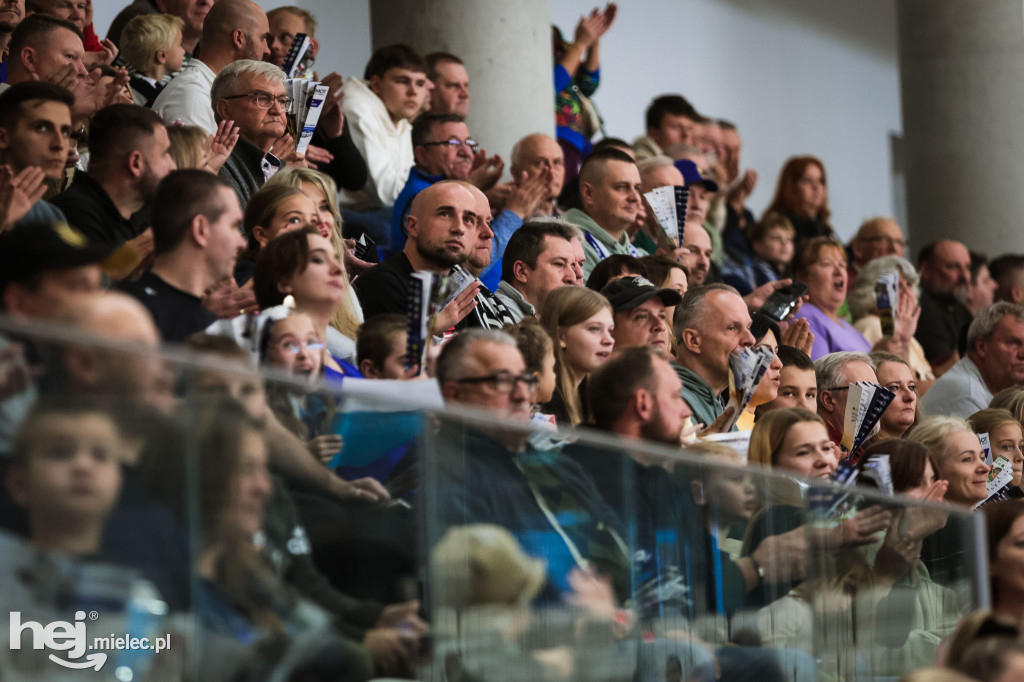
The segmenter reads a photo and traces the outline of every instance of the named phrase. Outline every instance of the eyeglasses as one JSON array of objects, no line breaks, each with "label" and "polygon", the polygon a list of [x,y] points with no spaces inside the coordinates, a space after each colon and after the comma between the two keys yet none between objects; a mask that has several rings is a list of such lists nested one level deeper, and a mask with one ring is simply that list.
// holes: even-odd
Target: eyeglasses
[{"label": "eyeglasses", "polygon": [[894,246],[904,247],[906,244],[905,240],[883,235],[876,235],[874,236],[866,237],[864,241],[875,242],[880,242],[884,241]]},{"label": "eyeglasses", "polygon": [[538,385],[539,381],[538,377],[534,374],[530,374],[514,375],[507,372],[500,372],[495,374],[485,376],[460,379],[456,380],[455,383],[469,384],[479,384],[488,385],[497,392],[504,393],[511,393],[515,388],[517,384],[522,383],[531,393],[535,391]]},{"label": "eyeglasses", "polygon": [[227,100],[247,97],[252,98],[256,105],[263,109],[270,109],[275,101],[287,109],[293,103],[293,98],[287,95],[283,95],[275,96],[269,93],[257,91],[257,92],[247,93],[225,97],[221,99]]},{"label": "eyeglasses", "polygon": [[478,152],[479,146],[475,140],[469,139],[466,140],[450,139],[449,140],[426,142],[419,145],[420,146],[447,146],[450,148],[455,148],[464,145],[474,153]]},{"label": "eyeglasses", "polygon": [[285,341],[280,347],[281,350],[296,355],[304,348],[308,351],[319,351],[323,350],[325,346],[323,343],[310,341],[303,344],[290,341]]}]

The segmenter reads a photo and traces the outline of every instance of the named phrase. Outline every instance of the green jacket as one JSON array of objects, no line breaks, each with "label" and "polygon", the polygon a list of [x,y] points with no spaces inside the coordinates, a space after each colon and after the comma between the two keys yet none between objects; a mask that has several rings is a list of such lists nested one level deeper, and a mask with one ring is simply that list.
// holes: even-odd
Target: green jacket
[{"label": "green jacket", "polygon": [[[579,209],[571,209],[565,213],[565,219],[574,224],[589,234],[600,243],[609,254],[633,255],[632,249],[628,234],[624,233],[617,242],[588,215]],[[594,247],[585,239],[583,244],[586,260],[584,266],[584,278],[587,279],[594,268],[602,258]]]},{"label": "green jacket", "polygon": [[672,361],[673,367],[683,383],[682,396],[691,409],[693,423],[702,423],[706,426],[710,425],[714,420],[724,412],[725,404],[720,395],[715,394],[711,387],[699,376],[692,371]]}]

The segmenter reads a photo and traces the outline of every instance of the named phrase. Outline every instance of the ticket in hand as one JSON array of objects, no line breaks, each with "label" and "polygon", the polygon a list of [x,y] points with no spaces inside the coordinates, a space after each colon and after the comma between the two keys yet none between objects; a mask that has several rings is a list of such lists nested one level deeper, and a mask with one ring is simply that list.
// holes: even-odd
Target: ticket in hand
[{"label": "ticket in hand", "polygon": [[897,270],[890,270],[883,273],[875,285],[876,301],[876,306],[879,312],[883,336],[893,336],[895,332],[894,320],[898,312],[899,279],[900,275]]}]

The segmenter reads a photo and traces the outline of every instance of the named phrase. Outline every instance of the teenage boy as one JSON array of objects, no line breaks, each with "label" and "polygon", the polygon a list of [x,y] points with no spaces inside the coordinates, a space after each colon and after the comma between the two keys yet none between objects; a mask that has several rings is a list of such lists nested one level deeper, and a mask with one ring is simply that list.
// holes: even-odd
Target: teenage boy
[{"label": "teenage boy", "polygon": [[345,83],[345,95],[342,105],[344,116],[348,120],[354,143],[367,163],[369,178],[359,191],[342,191],[339,196],[343,208],[363,213],[356,219],[366,227],[378,244],[387,245],[389,238],[389,225],[391,209],[408,178],[410,168],[415,165],[412,143],[412,120],[422,109],[429,94],[425,61],[407,45],[395,44],[378,49],[367,63],[363,79],[349,77]]},{"label": "teenage boy", "polygon": [[780,345],[777,354],[784,367],[780,370],[780,383],[776,400],[757,407],[758,416],[768,411],[781,408],[802,407],[813,412],[817,412],[817,385],[813,362],[805,352],[793,347]]}]

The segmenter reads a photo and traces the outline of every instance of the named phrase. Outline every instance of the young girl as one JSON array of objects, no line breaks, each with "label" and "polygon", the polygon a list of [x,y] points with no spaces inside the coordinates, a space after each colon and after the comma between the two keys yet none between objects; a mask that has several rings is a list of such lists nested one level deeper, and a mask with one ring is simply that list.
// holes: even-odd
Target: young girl
[{"label": "young girl", "polygon": [[588,374],[605,363],[611,355],[614,345],[614,340],[611,333],[614,326],[611,304],[602,296],[593,290],[575,286],[563,286],[552,291],[545,302],[540,319],[541,324],[554,341],[556,384],[552,399],[540,408],[544,414],[553,414],[561,426],[577,426],[584,418],[580,387]]}]

